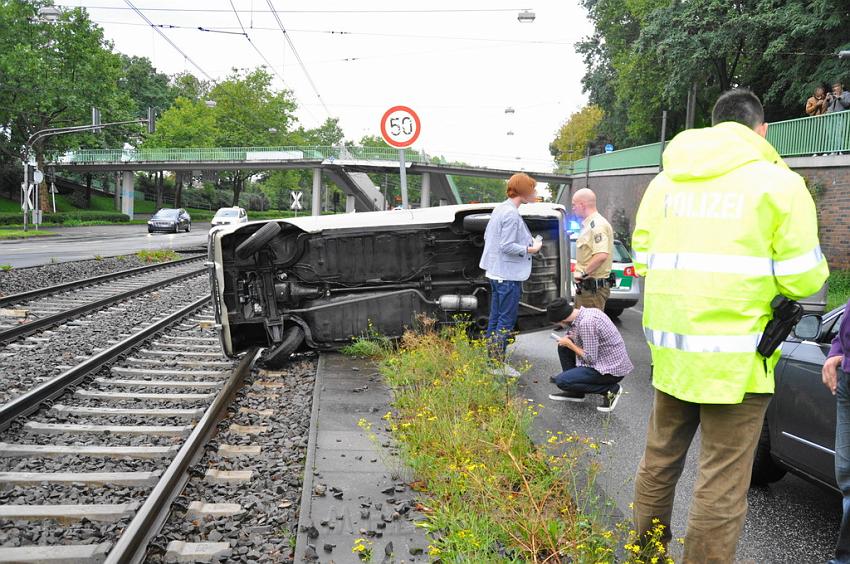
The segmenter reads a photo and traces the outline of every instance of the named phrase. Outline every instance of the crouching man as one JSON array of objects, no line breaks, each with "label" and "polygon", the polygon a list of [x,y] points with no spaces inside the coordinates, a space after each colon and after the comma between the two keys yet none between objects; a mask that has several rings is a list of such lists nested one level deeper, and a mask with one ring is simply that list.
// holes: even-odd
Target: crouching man
[{"label": "crouching man", "polygon": [[624,391],[619,382],[634,369],[629,357],[623,340],[617,329],[607,315],[599,309],[578,307],[574,308],[566,299],[560,298],[547,305],[547,316],[550,321],[570,328],[566,335],[558,339],[559,353],[561,346],[575,353],[577,366],[566,369],[552,380],[562,391],[548,395],[551,400],[560,401],[584,402],[587,394],[598,394],[603,396],[603,403],[596,409],[601,412],[612,412]]}]

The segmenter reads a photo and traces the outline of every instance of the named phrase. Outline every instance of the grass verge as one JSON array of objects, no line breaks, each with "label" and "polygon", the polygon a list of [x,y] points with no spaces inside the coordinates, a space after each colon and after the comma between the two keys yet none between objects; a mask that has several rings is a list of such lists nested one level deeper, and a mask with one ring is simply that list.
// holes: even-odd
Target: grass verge
[{"label": "grass verge", "polygon": [[850,270],[833,270],[830,274],[828,282],[829,283],[826,312],[830,311],[835,308],[846,304],[850,298]]},{"label": "grass verge", "polygon": [[30,230],[29,231],[17,230],[0,230],[0,240],[16,239],[20,239],[37,237],[50,236],[55,235],[51,232]]},{"label": "grass verge", "polygon": [[[600,465],[597,445],[589,439],[558,432],[550,433],[546,445],[536,445],[528,438],[538,406],[516,397],[514,381],[505,382],[491,375],[485,343],[468,339],[464,327],[455,327],[439,333],[432,331],[406,334],[397,350],[384,350],[379,361],[380,370],[395,394],[394,410],[384,416],[415,479],[411,485],[421,493],[420,508],[426,519],[419,524],[430,533],[429,555],[445,562],[670,562],[659,548],[660,529],[641,548],[635,544],[634,534],[623,524],[612,530],[603,524],[593,482]],[[355,341],[354,350],[370,350],[374,345],[360,345],[366,338]]]},{"label": "grass verge", "polygon": [[142,250],[136,253],[139,258],[145,262],[150,263],[155,263],[171,261],[180,258],[180,255],[171,249],[160,249],[158,250]]}]

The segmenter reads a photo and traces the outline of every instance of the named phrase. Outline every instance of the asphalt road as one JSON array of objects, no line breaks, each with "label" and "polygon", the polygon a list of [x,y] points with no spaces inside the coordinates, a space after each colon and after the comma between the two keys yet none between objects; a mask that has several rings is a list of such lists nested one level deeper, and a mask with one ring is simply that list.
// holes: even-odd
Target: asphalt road
[{"label": "asphalt road", "polygon": [[[513,349],[513,361],[527,360],[532,367],[520,380],[520,389],[525,396],[544,406],[536,420],[536,430],[542,434],[547,430],[573,433],[594,438],[601,446],[599,457],[603,467],[597,483],[615,509],[613,517],[618,520],[630,518],[629,505],[633,499],[634,475],[645,445],[646,427],[652,403],[652,388],[649,375],[650,355],[642,334],[640,311],[634,308],[625,311],[618,323],[636,370],[622,381],[625,392],[614,412],[609,415],[599,413],[594,407],[600,402],[595,396],[583,404],[550,401],[547,396],[557,388],[549,382],[549,376],[559,373],[558,357],[548,330],[521,335]],[[749,512],[738,550],[738,561],[762,563],[823,563],[831,558],[841,516],[841,498],[792,475],[766,488],[751,489],[749,495]],[[699,447],[698,436],[690,451],[683,475],[678,484],[672,525],[674,538],[684,537],[688,508],[697,472],[696,459]]]},{"label": "asphalt road", "polygon": [[192,223],[192,229],[189,233],[181,232],[177,234],[156,233],[148,234],[146,225],[110,225],[83,227],[58,227],[42,229],[58,236],[15,240],[0,240],[0,263],[9,264],[17,268],[60,262],[90,259],[97,255],[105,257],[132,254],[140,250],[175,249],[187,247],[205,247],[210,227],[209,223]]}]

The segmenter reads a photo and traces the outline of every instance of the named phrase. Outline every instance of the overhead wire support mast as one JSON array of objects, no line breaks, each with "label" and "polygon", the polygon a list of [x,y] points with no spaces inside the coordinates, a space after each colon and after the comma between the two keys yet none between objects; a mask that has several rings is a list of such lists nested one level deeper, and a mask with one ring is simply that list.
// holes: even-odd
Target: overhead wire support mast
[{"label": "overhead wire support mast", "polygon": [[333,116],[324,101],[317,87],[293,43],[282,22],[271,0],[266,0],[271,12],[283,34],[286,41],[292,50],[295,57],[313,90],[317,98],[329,117]]},{"label": "overhead wire support mast", "polygon": [[158,27],[146,16],[129,0],[125,0],[125,3],[153,29],[187,60],[190,63],[202,73],[208,80],[213,81],[214,79],[202,68],[196,63],[181,49]]}]

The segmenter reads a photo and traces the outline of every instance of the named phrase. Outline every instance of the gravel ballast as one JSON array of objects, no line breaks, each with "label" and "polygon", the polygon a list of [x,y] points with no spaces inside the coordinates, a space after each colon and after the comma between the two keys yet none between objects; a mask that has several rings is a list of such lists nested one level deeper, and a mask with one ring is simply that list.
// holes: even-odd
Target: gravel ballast
[{"label": "gravel ballast", "polygon": [[[174,509],[161,533],[154,541],[146,562],[157,563],[170,561],[163,550],[172,541],[199,542],[228,542],[232,553],[224,559],[228,562],[262,562],[275,563],[292,561],[308,437],[316,363],[313,359],[304,359],[281,371],[270,372],[254,370],[231,406],[226,419],[219,424],[218,433],[207,447],[179,500],[184,507],[195,501],[210,503],[239,503],[243,511],[235,516],[214,518],[187,517],[185,509]],[[203,477],[207,469],[228,470],[250,470],[254,473],[249,483],[220,485],[207,483]],[[224,458],[218,454],[218,445],[261,446],[261,455]],[[265,433],[247,435],[232,432],[231,425],[261,425],[269,427]],[[268,416],[247,412],[239,408],[254,410],[271,410],[273,414]],[[281,387],[267,387],[267,383],[271,382]]]},{"label": "gravel ballast", "polygon": [[[55,285],[144,266],[152,264],[141,260],[135,253],[122,257],[106,257],[99,260],[88,260],[58,263],[26,268],[15,268],[8,271],[0,271],[0,297]],[[189,254],[179,258],[189,258]]]}]

